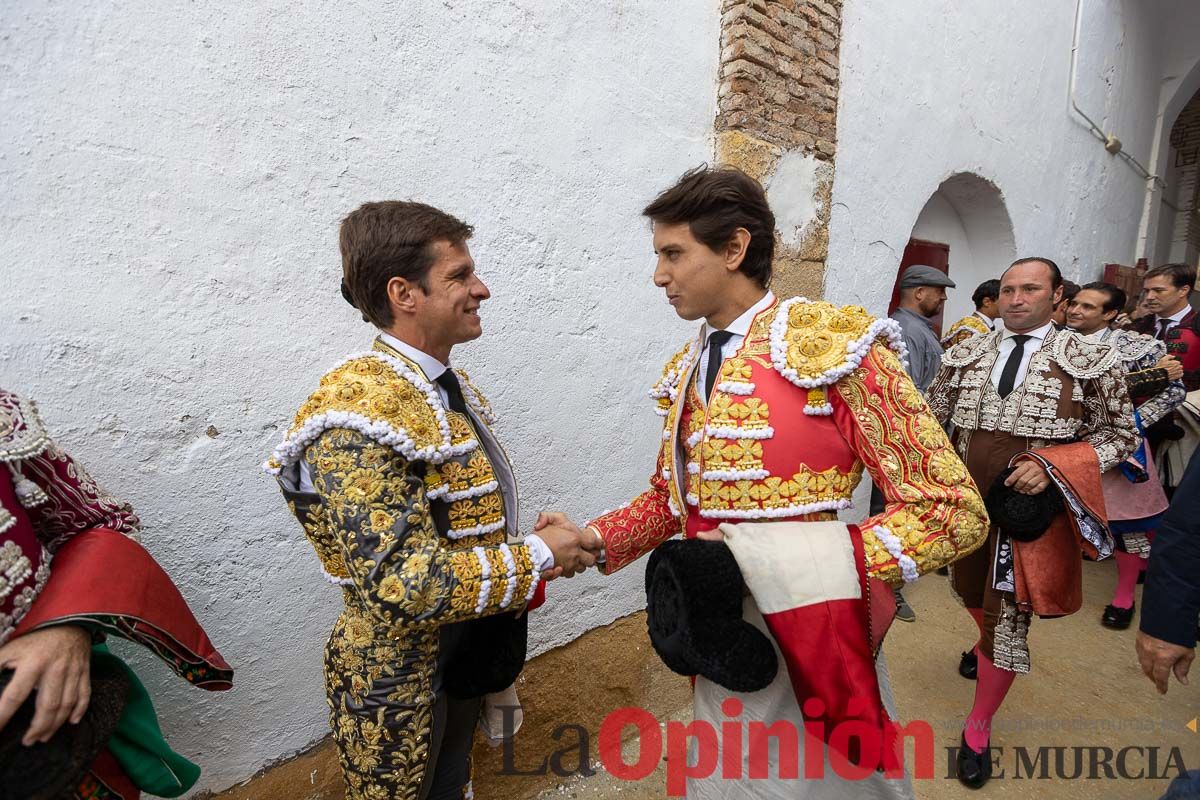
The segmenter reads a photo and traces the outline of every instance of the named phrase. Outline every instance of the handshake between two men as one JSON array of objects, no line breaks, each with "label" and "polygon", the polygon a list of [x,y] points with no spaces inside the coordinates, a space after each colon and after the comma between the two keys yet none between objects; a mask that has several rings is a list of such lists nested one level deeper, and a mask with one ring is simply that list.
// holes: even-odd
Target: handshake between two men
[{"label": "handshake between two men", "polygon": [[581,528],[560,512],[540,512],[533,531],[547,545],[554,557],[554,567],[541,573],[544,580],[551,580],[558,577],[572,577],[599,562],[603,562],[604,544],[602,538],[593,527]]}]

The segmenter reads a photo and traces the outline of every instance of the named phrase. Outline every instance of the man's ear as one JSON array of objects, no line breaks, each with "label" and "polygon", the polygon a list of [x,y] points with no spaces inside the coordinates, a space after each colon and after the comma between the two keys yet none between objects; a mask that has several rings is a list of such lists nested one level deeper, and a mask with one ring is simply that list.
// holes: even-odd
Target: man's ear
[{"label": "man's ear", "polygon": [[1064,288],[1061,285],[1054,289],[1052,306],[1056,308],[1062,300]]},{"label": "man's ear", "polygon": [[728,271],[733,272],[739,269],[745,258],[752,237],[747,229],[739,227],[732,234],[725,248],[725,267]]},{"label": "man's ear", "polygon": [[414,313],[416,309],[416,301],[415,293],[418,287],[413,283],[402,277],[393,277],[387,282],[386,289],[390,306],[393,312]]}]

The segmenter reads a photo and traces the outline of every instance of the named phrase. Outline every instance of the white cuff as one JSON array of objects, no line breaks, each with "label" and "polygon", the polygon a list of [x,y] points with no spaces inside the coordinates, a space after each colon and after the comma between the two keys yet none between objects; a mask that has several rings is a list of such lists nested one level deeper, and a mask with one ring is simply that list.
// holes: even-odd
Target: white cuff
[{"label": "white cuff", "polygon": [[524,537],[523,543],[527,546],[530,551],[531,561],[539,572],[551,569],[555,566],[553,553],[541,538],[535,534],[530,534]]}]

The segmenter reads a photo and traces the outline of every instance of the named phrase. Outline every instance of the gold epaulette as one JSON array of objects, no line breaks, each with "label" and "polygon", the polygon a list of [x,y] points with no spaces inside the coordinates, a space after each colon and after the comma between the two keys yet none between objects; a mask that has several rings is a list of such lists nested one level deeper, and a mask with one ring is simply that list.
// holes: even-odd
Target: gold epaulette
[{"label": "gold epaulette", "polygon": [[[454,444],[447,417],[435,387],[418,372],[400,360],[382,352],[370,352],[349,358],[324,375],[318,388],[300,408],[291,427],[263,468],[276,475],[281,468],[300,459],[305,449],[325,431],[334,428],[353,429],[379,444],[392,448],[409,459],[439,463],[452,456],[473,450],[478,444],[474,438]],[[482,399],[472,388],[471,396]]]},{"label": "gold epaulette", "polygon": [[780,303],[770,328],[770,347],[772,362],[778,372],[795,385],[811,390],[831,385],[858,367],[873,343],[879,340],[891,349],[906,363],[907,352],[899,324],[889,319],[876,319],[860,306],[837,306],[824,301],[812,301],[799,296]]}]

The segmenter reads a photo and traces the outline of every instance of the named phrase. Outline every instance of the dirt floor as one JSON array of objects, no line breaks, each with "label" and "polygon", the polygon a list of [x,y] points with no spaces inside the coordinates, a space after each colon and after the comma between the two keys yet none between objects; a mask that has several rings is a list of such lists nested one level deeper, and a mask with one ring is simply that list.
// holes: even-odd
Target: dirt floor
[{"label": "dirt floor", "polygon": [[[946,748],[957,746],[963,717],[972,704],[974,684],[956,675],[959,653],[974,642],[975,626],[950,593],[947,579],[932,574],[905,591],[919,618],[915,623],[896,623],[884,647],[902,720],[924,719],[933,727],[936,741],[934,777],[913,782],[918,800],[965,798],[1063,800],[1145,800],[1162,796],[1169,780],[1104,778],[1102,765],[1095,780],[1087,778],[1089,753],[1083,753],[1084,778],[1056,778],[1055,750],[1046,751],[1048,778],[1031,777],[1015,748],[1022,747],[1032,760],[1040,747],[1064,748],[1062,769],[1071,776],[1077,747],[1111,748],[1110,766],[1116,771],[1116,754],[1123,748],[1142,748],[1125,752],[1125,772],[1132,775],[1149,772],[1152,747],[1161,774],[1174,747],[1188,769],[1200,770],[1200,735],[1187,727],[1200,713],[1200,667],[1196,668],[1191,687],[1173,683],[1167,696],[1160,696],[1139,671],[1133,649],[1135,630],[1110,631],[1097,622],[1115,581],[1115,564],[1084,564],[1085,607],[1069,619],[1035,620],[1030,635],[1034,674],[1018,678],[995,724],[992,747],[1004,749],[998,758],[1005,777],[995,778],[980,792],[971,792],[948,775]],[[665,797],[665,769],[637,783],[617,780],[600,768],[592,778],[574,780],[541,793],[540,798],[622,798],[636,800]],[[687,720],[691,709],[681,708],[675,716]],[[1103,750],[1093,751],[1102,762]]]}]

